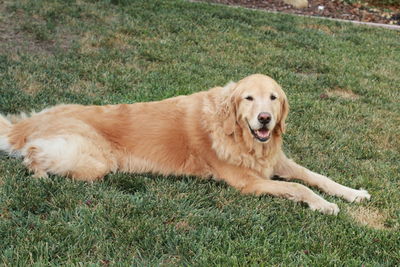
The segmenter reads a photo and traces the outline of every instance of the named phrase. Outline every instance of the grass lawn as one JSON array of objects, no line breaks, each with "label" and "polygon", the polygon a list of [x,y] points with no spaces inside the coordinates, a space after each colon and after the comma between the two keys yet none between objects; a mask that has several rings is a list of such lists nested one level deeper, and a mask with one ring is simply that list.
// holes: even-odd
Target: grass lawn
[{"label": "grass lawn", "polygon": [[400,33],[333,22],[176,0],[70,0],[0,1],[0,113],[36,110],[60,103],[105,104],[156,100],[203,90],[256,73],[268,74],[277,80],[287,93],[291,107],[285,139],[285,152],[298,162],[347,186],[366,189],[373,195],[370,202],[351,204],[321,193],[326,199],[339,205],[341,211],[337,217],[322,215],[305,207],[280,198],[244,196],[222,183],[198,180],[192,177],[162,177],[150,175],[111,174],[104,181],[90,184],[53,176],[49,179],[34,180],[19,161],[0,154],[0,264],[8,266],[42,265],[141,265],[248,266],[253,265],[298,266],[389,266],[400,265],[400,47]]}]

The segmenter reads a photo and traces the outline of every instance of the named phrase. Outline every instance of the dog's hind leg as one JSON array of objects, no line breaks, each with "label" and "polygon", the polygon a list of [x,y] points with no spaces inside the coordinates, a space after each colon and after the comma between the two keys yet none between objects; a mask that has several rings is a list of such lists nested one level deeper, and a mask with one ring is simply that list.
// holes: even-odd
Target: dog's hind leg
[{"label": "dog's hind leg", "polygon": [[116,163],[111,152],[106,150],[100,145],[87,138],[77,135],[60,135],[52,137],[35,139],[27,143],[22,150],[25,165],[34,173],[34,177],[46,177],[48,173],[59,175],[63,175],[68,176],[75,180],[92,181],[103,178],[108,172],[116,170]]}]

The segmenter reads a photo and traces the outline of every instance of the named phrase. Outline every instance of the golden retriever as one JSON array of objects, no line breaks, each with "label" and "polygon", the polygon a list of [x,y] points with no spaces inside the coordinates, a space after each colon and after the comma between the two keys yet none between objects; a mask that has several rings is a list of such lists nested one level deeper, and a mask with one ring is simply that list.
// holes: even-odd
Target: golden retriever
[{"label": "golden retriever", "polygon": [[280,86],[270,77],[256,73],[235,83],[186,96],[179,96],[161,101],[142,103],[99,106],[67,105],[59,105],[13,122],[0,115],[0,149],[16,156],[22,156],[25,164],[36,177],[46,177],[48,173],[68,176],[77,180],[92,181],[103,178],[107,173],[119,171],[134,173],[144,173],[149,172],[167,175],[193,175],[203,178],[222,180],[244,193],[273,195],[307,203],[312,210],[335,215],[339,212],[338,206],[327,201],[305,186],[297,183],[273,180],[270,178],[276,175],[284,179],[298,179],[329,194],[341,197],[350,202],[355,202],[371,198],[367,191],[351,189],[303,167],[286,157],[282,150],[282,135],[285,130],[285,121],[289,109],[287,97]]}]

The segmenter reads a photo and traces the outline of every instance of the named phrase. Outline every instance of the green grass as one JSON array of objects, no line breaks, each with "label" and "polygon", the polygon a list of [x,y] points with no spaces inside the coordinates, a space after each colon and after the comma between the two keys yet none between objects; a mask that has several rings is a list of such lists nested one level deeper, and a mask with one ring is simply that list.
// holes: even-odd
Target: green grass
[{"label": "green grass", "polygon": [[[365,188],[373,195],[369,203],[351,204],[321,193],[325,198],[338,204],[342,211],[336,218],[309,211],[304,205],[277,198],[245,196],[222,183],[198,180],[192,177],[163,177],[148,175],[114,174],[107,176],[103,182],[89,184],[56,177],[45,180],[32,179],[19,160],[0,155],[0,262],[6,266],[43,265],[139,265],[250,266],[259,265],[292,266],[400,266],[399,208],[400,204],[400,132],[400,36],[398,32],[319,20],[182,1],[111,0],[107,1],[16,0],[0,2],[0,113],[36,110],[59,103],[108,104],[156,100],[203,90],[256,73],[268,74],[277,80],[286,91],[291,105],[284,151],[298,162],[347,186]],[[368,220],[365,226],[359,220]]]}]

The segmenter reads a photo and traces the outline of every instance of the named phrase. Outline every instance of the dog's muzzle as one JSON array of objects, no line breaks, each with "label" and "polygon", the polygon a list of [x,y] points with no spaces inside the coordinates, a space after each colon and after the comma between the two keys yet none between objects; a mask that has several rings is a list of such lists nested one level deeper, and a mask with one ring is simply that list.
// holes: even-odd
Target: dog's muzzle
[{"label": "dog's muzzle", "polygon": [[265,142],[269,140],[271,136],[271,132],[268,128],[266,124],[263,124],[263,126],[257,130],[252,128],[249,123],[247,120],[247,122],[248,126],[254,138],[261,142]]}]

